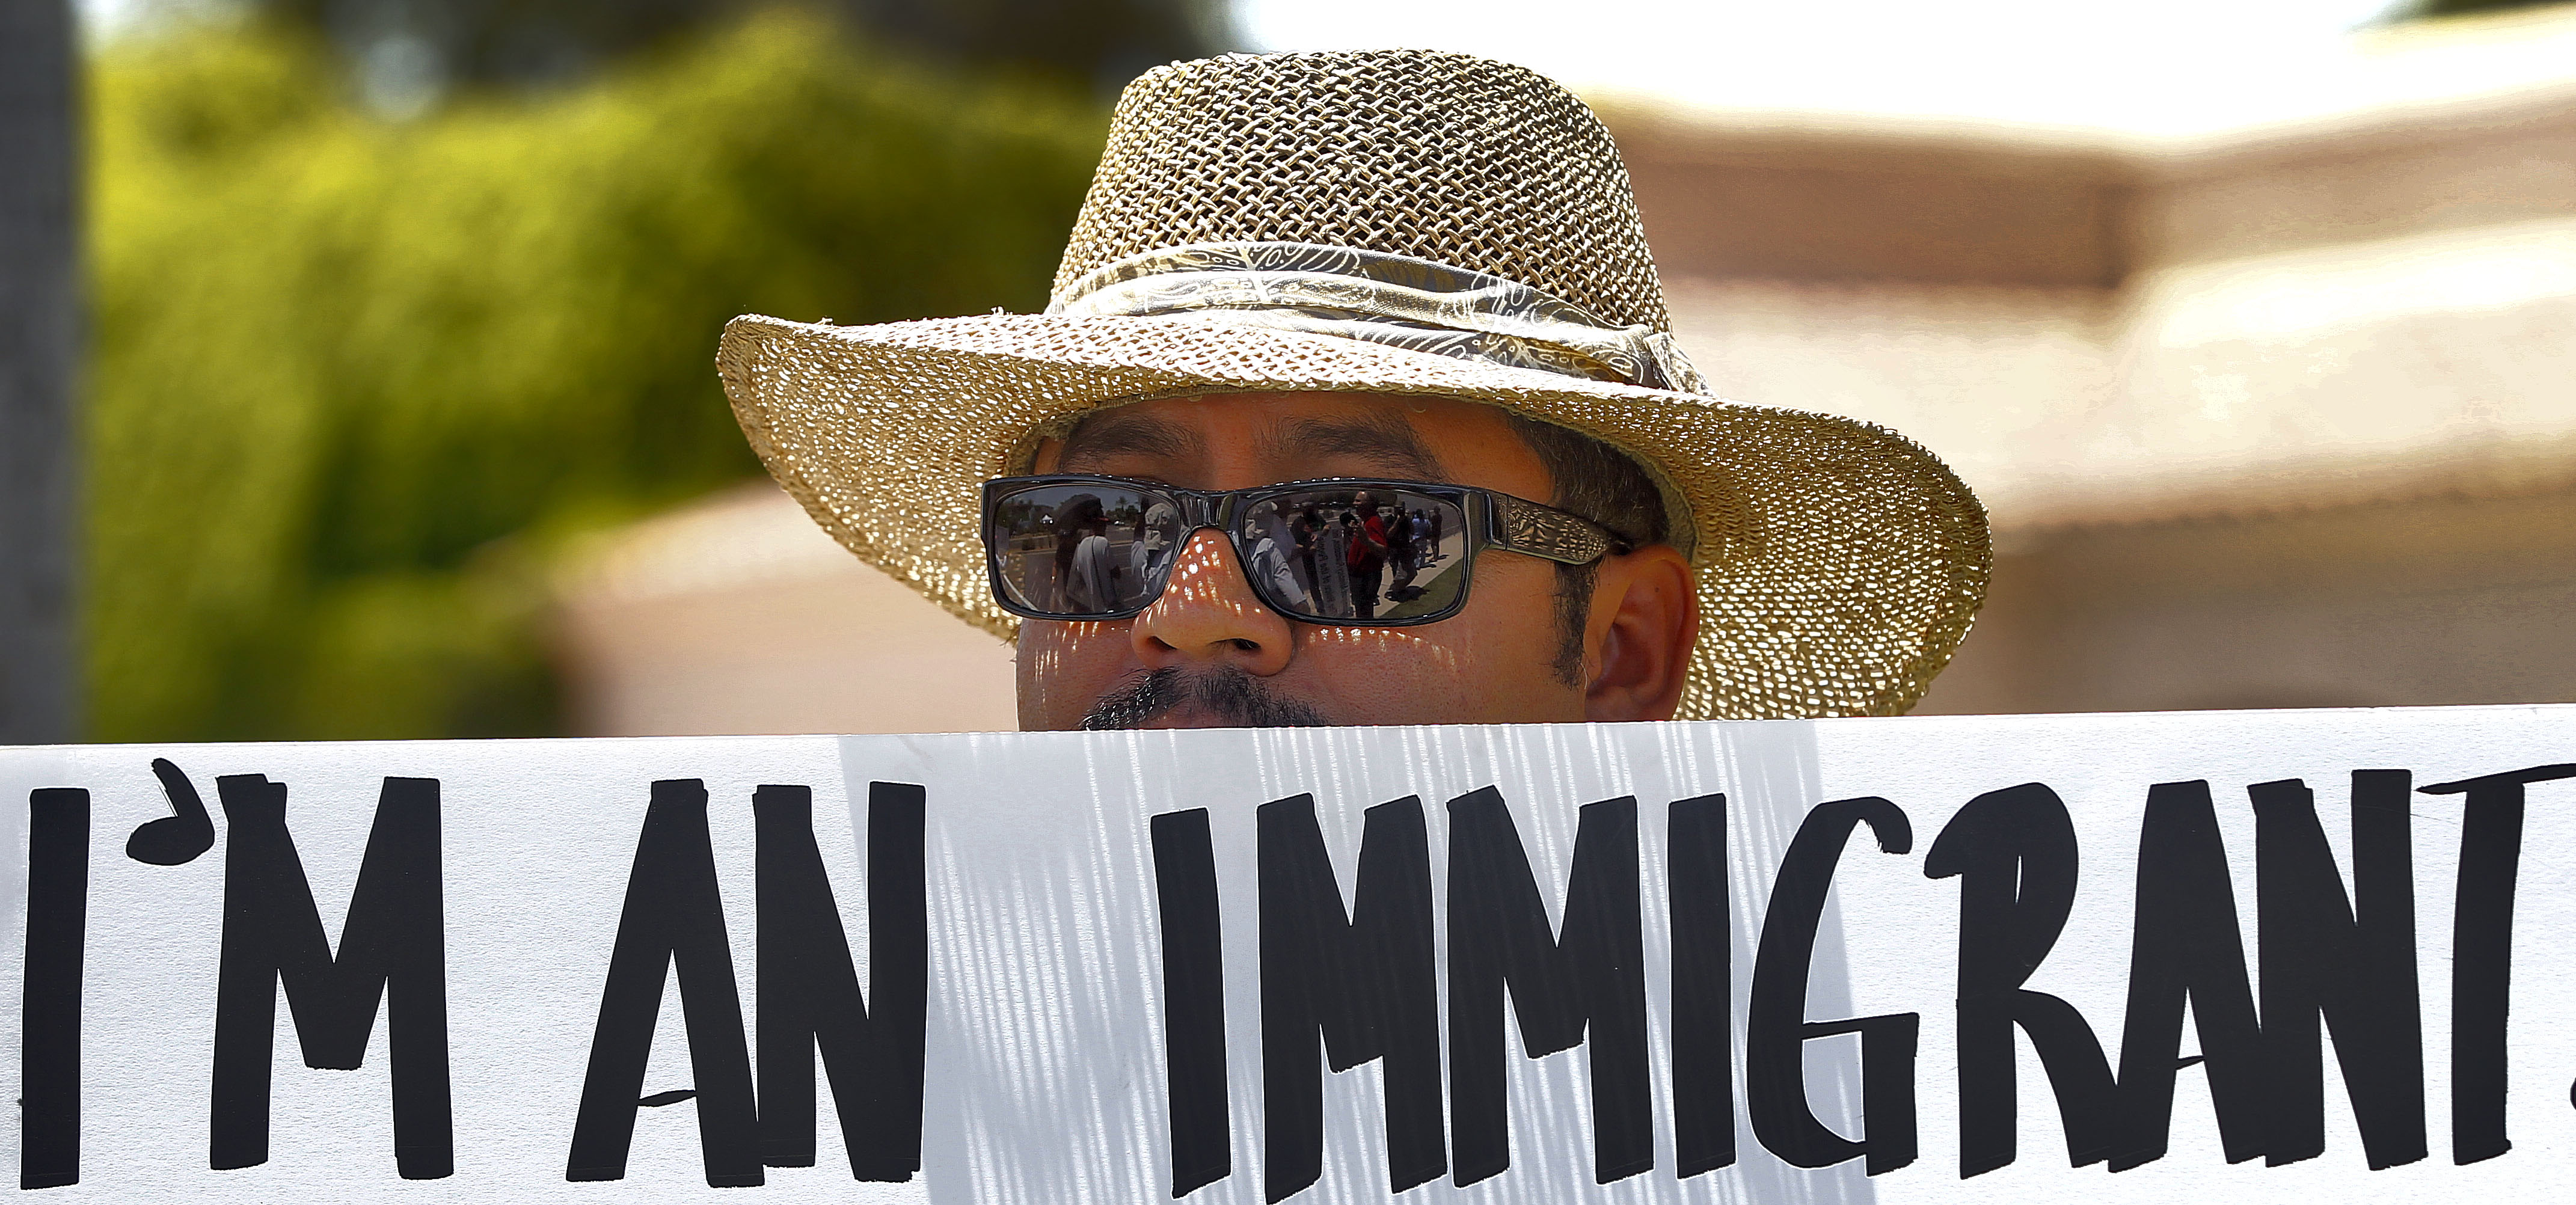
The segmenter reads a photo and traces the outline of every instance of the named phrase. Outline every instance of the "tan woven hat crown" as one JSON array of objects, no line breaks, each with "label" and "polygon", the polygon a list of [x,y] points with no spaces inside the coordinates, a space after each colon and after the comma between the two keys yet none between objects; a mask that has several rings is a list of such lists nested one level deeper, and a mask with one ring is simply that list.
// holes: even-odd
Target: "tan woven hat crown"
[{"label": "tan woven hat crown", "polygon": [[1365,51],[1232,56],[1159,68],[1133,81],[1117,106],[1107,147],[1054,282],[1059,295],[1107,263],[1180,243],[1280,242],[1361,248],[1430,260],[1515,280],[1587,308],[1613,322],[1669,330],[1663,295],[1633,202],[1629,179],[1609,133],[1579,99],[1528,69],[1456,53]]},{"label": "tan woven hat crown", "polygon": [[1676,543],[1692,556],[1703,611],[1681,718],[1895,714],[1913,705],[1964,634],[1983,593],[1990,559],[1983,513],[1967,488],[1920,446],[1868,423],[1711,397],[1677,349],[1624,169],[1606,129],[1577,98],[1529,70],[1469,56],[1415,50],[1221,57],[1158,68],[1128,86],[1056,279],[1051,310],[841,328],[746,315],[728,324],[717,362],[738,419],[772,473],[846,547],[966,619],[1008,638],[1019,622],[992,600],[975,525],[923,517],[974,515],[982,481],[1026,470],[1038,442],[1106,404],[1212,392],[1320,390],[1435,395],[1491,404],[1599,438],[1631,454],[1659,478]]}]

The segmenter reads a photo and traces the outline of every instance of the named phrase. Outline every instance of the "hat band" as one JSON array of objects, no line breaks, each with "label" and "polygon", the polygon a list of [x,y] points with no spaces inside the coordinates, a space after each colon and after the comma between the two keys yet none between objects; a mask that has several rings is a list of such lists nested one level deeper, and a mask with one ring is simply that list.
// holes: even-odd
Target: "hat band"
[{"label": "hat band", "polygon": [[1226,242],[1183,245],[1146,252],[1102,266],[1062,292],[1046,309],[1050,315],[1168,317],[1286,330],[1361,340],[1425,353],[1661,389],[1704,394],[1706,385],[1668,333],[1643,325],[1616,326],[1581,307],[1517,281],[1424,259],[1345,247],[1283,242]]}]

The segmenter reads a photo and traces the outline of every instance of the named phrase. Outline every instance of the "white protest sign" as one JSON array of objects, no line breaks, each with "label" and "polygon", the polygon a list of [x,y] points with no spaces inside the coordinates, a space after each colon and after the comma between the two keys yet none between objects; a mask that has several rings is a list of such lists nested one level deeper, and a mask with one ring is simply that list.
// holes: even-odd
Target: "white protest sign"
[{"label": "white protest sign", "polygon": [[1228,1201],[2050,1201],[2540,1199],[2576,1173],[2576,706],[1192,733],[80,747],[0,750],[3,1058],[20,1082],[15,1167],[35,1199]]}]

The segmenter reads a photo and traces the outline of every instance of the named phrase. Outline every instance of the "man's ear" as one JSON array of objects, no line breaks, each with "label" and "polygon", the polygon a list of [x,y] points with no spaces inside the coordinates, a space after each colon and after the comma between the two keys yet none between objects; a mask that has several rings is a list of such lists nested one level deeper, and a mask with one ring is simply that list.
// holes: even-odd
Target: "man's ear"
[{"label": "man's ear", "polygon": [[1697,592],[1688,561],[1670,545],[1654,545],[1604,559],[1596,576],[1585,637],[1585,719],[1600,722],[1667,720],[1677,711],[1699,625]]}]

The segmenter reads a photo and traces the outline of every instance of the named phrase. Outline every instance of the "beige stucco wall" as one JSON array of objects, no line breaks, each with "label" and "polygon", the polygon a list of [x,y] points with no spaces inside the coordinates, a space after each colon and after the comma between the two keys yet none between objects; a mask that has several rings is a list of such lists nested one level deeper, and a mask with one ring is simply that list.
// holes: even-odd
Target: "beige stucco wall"
[{"label": "beige stucco wall", "polygon": [[[1802,155],[1777,129],[1648,122],[1636,168],[1651,232],[1724,212],[1735,224],[1697,231],[1669,269],[1680,338],[1724,392],[1749,400],[1820,408],[1898,427],[1946,458],[1987,502],[1999,537],[1994,590],[1976,629],[1922,710],[1952,712],[2576,700],[2576,282],[2576,91],[2558,86],[2460,104],[2391,105],[2194,146],[2117,149],[1999,132],[1920,134],[1901,154],[1888,132],[1811,140]],[[1766,239],[1761,222],[1803,212],[1914,233],[1913,244]],[[2033,227],[2020,252],[1978,222],[1973,203],[2018,185],[2023,204],[1997,213]],[[1944,145],[1962,182],[1935,183],[1923,165]],[[1720,179],[1711,165],[1772,176],[1767,187]],[[1766,255],[1770,276],[1733,274]],[[1738,200],[1760,196],[1773,218]]]},{"label": "beige stucco wall", "polygon": [[2576,701],[2576,490],[2505,497],[2434,496],[2345,506],[2025,532],[2001,549],[1990,602],[1950,671],[1936,682],[1921,712],[2075,711]]},{"label": "beige stucco wall", "polygon": [[616,534],[582,559],[563,585],[556,629],[575,731],[601,735],[997,731],[1017,729],[1010,650],[851,556],[815,526],[785,494],[765,481]]}]

